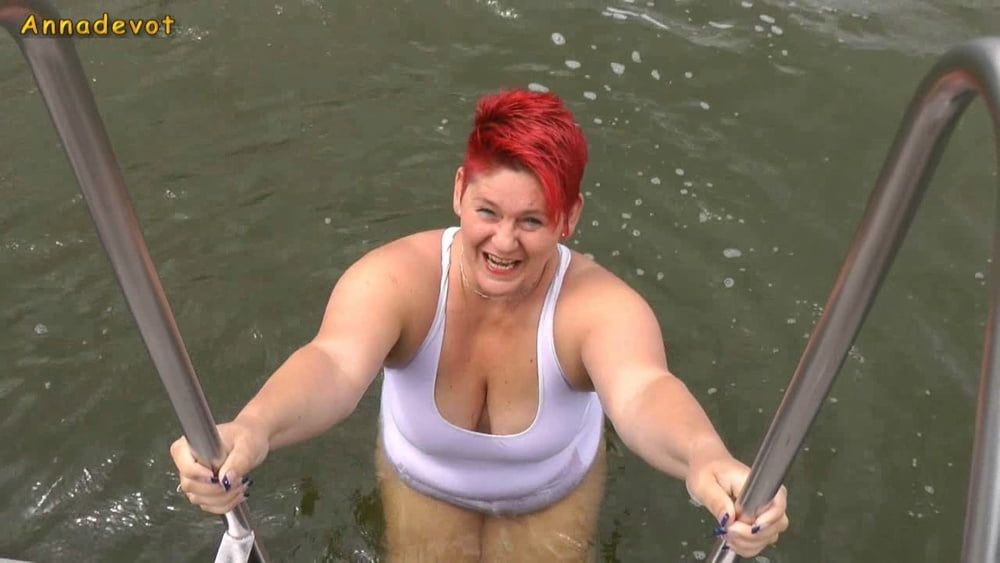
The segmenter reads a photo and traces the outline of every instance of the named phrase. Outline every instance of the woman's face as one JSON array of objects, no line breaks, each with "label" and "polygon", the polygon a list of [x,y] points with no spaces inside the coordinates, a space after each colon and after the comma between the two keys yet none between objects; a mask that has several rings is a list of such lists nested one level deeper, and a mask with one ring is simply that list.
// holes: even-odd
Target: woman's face
[{"label": "woman's face", "polygon": [[547,264],[556,256],[555,248],[563,233],[572,234],[583,202],[578,202],[568,217],[561,217],[556,225],[548,218],[542,187],[533,174],[501,167],[470,179],[463,193],[462,187],[465,180],[464,170],[460,167],[455,177],[454,209],[460,220],[463,268],[469,284],[486,296],[515,298],[528,293],[538,284]]}]

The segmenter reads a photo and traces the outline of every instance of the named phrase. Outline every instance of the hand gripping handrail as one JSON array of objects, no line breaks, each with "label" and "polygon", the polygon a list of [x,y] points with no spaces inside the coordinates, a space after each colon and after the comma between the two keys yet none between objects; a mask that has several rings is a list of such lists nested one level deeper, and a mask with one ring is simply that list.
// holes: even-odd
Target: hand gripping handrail
[{"label": "hand gripping handrail", "polygon": [[[737,513],[755,514],[775,495],[835,379],[901,243],[959,117],[976,95],[982,96],[992,118],[997,146],[1000,150],[1000,38],[980,38],[955,47],[942,56],[920,85],[909,107],[871,195],[863,217],[824,308],[824,312],[811,335],[796,370],[755,459],[749,479],[737,502]],[[1000,356],[1000,315],[1000,227],[994,233],[991,270],[989,316],[985,339],[963,547],[963,563],[1000,562]],[[719,540],[707,560],[733,562],[737,557]]]},{"label": "hand gripping handrail", "polygon": [[[218,468],[225,457],[212,415],[188,355],[148,250],[122,175],[78,57],[70,39],[65,37],[21,36],[20,29],[28,17],[59,20],[58,14],[45,0],[0,0],[0,23],[14,38],[30,66],[85,198],[99,235],[147,348],[193,451],[207,465]],[[227,529],[215,560],[267,562],[268,556],[253,533],[246,503],[242,503],[224,517]]]}]

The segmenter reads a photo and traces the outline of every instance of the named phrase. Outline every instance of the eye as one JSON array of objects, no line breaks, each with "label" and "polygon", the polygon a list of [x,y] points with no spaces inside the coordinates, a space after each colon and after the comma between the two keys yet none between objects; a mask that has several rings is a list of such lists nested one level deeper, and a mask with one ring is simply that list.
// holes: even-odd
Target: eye
[{"label": "eye", "polygon": [[486,208],[479,208],[475,211],[481,216],[487,218],[492,218],[496,216],[492,209]]},{"label": "eye", "polygon": [[536,229],[544,225],[544,221],[536,217],[528,217],[523,219],[523,221],[528,227],[532,229]]}]

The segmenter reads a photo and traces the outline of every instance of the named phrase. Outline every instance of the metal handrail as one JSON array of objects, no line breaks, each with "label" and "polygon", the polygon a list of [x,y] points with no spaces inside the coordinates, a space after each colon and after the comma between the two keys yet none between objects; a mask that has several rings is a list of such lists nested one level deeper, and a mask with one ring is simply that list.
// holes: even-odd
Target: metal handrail
[{"label": "metal handrail", "polygon": [[[193,451],[203,463],[217,469],[226,458],[215,423],[150,256],[120,169],[78,57],[70,38],[36,35],[22,36],[19,29],[29,17],[59,20],[59,14],[45,0],[0,0],[0,24],[13,36],[29,65],[66,152],[105,249],[149,353]],[[265,563],[269,559],[253,532],[245,501],[224,516],[227,529],[221,546],[229,546],[229,553],[248,551],[250,561]],[[225,556],[221,547],[217,560]]]},{"label": "metal handrail", "polygon": [[[1000,158],[1000,38],[979,38],[949,50],[926,76],[910,104],[824,308],[824,312],[811,335],[796,370],[755,459],[749,479],[737,502],[737,513],[754,515],[775,495],[833,383],[905,235],[950,136],[962,112],[977,95],[983,98],[992,118]],[[963,563],[1000,562],[1000,354],[1000,224],[994,234],[991,271],[989,317],[986,331],[963,545]],[[716,563],[734,561],[737,557],[719,539],[708,560]]]}]

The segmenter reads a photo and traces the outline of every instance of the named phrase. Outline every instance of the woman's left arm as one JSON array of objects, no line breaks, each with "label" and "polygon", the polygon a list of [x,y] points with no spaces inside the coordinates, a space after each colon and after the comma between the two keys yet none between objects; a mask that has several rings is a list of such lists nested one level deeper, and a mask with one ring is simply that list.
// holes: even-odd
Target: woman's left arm
[{"label": "woman's left arm", "polygon": [[626,446],[658,470],[684,480],[690,495],[708,509],[719,522],[729,545],[743,557],[752,556],[776,540],[778,534],[787,528],[786,495],[783,487],[768,506],[756,515],[736,514],[734,500],[741,491],[749,473],[749,467],[732,457],[701,406],[683,383],[668,370],[661,330],[655,315],[644,299],[619,279],[601,288],[602,298],[591,300],[581,344],[581,356],[586,370],[616,431]]}]

